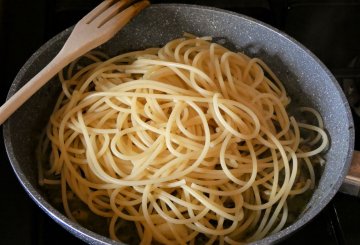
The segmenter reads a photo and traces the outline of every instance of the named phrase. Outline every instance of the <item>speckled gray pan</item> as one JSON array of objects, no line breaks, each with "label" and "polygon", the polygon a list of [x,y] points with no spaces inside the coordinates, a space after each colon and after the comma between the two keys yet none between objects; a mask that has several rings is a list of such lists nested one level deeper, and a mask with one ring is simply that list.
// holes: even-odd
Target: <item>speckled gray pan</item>
[{"label": "speckled gray pan", "polygon": [[[324,118],[326,128],[331,140],[331,147],[325,156],[326,166],[316,190],[305,211],[294,224],[279,232],[257,242],[257,244],[267,244],[277,242],[298,229],[308,222],[324,208],[337,191],[347,172],[353,150],[354,134],[353,123],[347,102],[337,82],[321,62],[305,48],[291,38],[271,27],[245,16],[217,9],[187,5],[153,5],[144,11],[108,43],[100,47],[111,55],[127,51],[162,45],[174,38],[181,37],[184,31],[200,36],[213,36],[217,40],[234,50],[242,51],[251,56],[257,56],[263,59],[268,64],[284,83],[286,88],[293,100],[293,104],[310,105],[317,109]],[[4,126],[4,138],[10,161],[20,181],[28,193],[39,206],[57,222],[74,235],[91,244],[117,244],[107,238],[96,234],[72,222],[48,203],[37,183],[37,169],[35,157],[35,148],[38,143],[39,135],[46,123],[60,88],[58,80],[54,78],[40,91],[9,119]],[[29,60],[19,72],[13,83],[9,92],[9,97],[44,66],[57,52],[70,32],[69,28],[42,46]]]}]

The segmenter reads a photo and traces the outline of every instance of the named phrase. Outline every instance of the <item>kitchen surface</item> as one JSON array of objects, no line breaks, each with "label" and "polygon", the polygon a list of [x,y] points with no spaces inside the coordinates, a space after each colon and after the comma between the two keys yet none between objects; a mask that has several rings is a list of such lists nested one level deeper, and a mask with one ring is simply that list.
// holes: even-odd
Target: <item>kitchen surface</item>
[{"label": "kitchen surface", "polygon": [[[152,0],[152,3],[174,2],[179,3],[192,3],[216,7],[247,15],[271,25],[285,32],[307,47],[327,66],[337,79],[345,92],[351,106],[356,129],[355,149],[360,150],[360,8],[360,1],[311,0],[247,0],[233,1],[229,0],[161,1]],[[0,0],[0,66],[1,72],[0,103],[4,102],[11,83],[20,68],[32,54],[44,43],[59,32],[72,25],[101,1],[97,0],[35,0],[31,1],[15,0]],[[57,244],[84,244],[82,242],[59,226],[36,206],[21,186],[12,170],[6,154],[3,141],[0,139],[0,184],[1,188],[0,211],[0,244],[21,244],[28,245]],[[338,193],[325,209],[316,217],[299,231],[279,244],[316,244],[343,245],[360,244],[360,235],[358,224],[360,217],[360,197],[356,197],[342,193]],[[0,130],[0,136],[2,139],[2,130]]]}]

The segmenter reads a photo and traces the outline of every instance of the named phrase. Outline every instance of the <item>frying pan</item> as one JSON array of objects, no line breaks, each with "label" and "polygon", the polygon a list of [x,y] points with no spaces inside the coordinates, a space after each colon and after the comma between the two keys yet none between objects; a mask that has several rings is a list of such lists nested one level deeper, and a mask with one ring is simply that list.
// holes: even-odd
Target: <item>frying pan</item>
[{"label": "frying pan", "polygon": [[[306,206],[304,211],[294,223],[281,231],[256,242],[256,244],[269,244],[278,242],[307,223],[325,207],[338,190],[348,170],[354,145],[354,128],[350,110],[347,102],[336,80],[322,63],[308,50],[289,36],[263,23],[242,15],[214,8],[203,7],[192,5],[162,4],[153,5],[144,11],[130,23],[110,41],[99,48],[110,55],[114,55],[127,51],[135,50],[162,45],[171,40],[182,36],[184,31],[200,36],[212,36],[215,40],[233,50],[244,52],[248,55],[259,57],[267,63],[284,84],[292,100],[290,108],[300,105],[310,106],[317,109],[321,114],[324,120],[326,129],[331,140],[331,145],[324,156],[326,162],[316,189],[311,199]],[[90,231],[71,221],[51,205],[37,182],[37,166],[35,154],[35,150],[39,140],[39,136],[46,124],[60,90],[60,85],[57,78],[54,78],[17,111],[4,125],[4,138],[6,147],[11,164],[19,180],[32,199],[50,216],[58,223],[74,235],[91,244],[117,244],[116,242]],[[52,59],[59,50],[71,31],[71,27],[56,36],[41,47],[26,63],[18,73],[9,91],[9,97],[24,84]]]}]

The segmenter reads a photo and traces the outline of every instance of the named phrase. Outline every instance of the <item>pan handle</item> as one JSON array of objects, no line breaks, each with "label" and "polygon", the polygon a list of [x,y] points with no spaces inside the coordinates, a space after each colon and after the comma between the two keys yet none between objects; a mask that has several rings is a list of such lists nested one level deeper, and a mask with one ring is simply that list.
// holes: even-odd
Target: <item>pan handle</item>
[{"label": "pan handle", "polygon": [[351,195],[355,196],[360,197],[360,151],[354,151],[351,165],[348,173],[340,189],[340,192]]}]

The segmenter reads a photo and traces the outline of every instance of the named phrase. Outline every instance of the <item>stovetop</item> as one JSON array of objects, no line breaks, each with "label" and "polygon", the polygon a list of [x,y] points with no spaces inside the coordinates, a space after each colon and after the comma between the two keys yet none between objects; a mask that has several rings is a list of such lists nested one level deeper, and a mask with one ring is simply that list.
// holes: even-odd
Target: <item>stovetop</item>
[{"label": "stovetop", "polygon": [[[226,0],[187,0],[175,1],[153,0],[152,3],[166,2],[191,3],[218,7],[247,15],[258,19],[286,32],[303,44],[318,56],[337,78],[347,95],[353,110],[355,126],[360,125],[360,95],[360,14],[360,0],[319,0],[315,1],[307,0],[244,0],[240,1]],[[4,102],[9,87],[17,72],[34,51],[50,38],[74,23],[101,1],[99,0],[55,0],[51,1],[43,0],[34,1],[12,0],[0,0],[0,69],[1,74],[0,97],[0,103]],[[59,244],[83,244],[83,242],[74,237],[54,222],[36,206],[22,188],[12,170],[6,154],[2,139],[0,142],[0,184],[2,188],[0,206],[0,244],[22,244],[26,245]],[[360,219],[360,199],[339,192],[326,208],[308,224],[299,231],[279,244],[327,244],[331,245],[352,244],[360,244],[360,234],[357,223]],[[360,128],[357,127],[355,149],[360,150]],[[0,138],[2,138],[2,130],[0,130]]]}]

